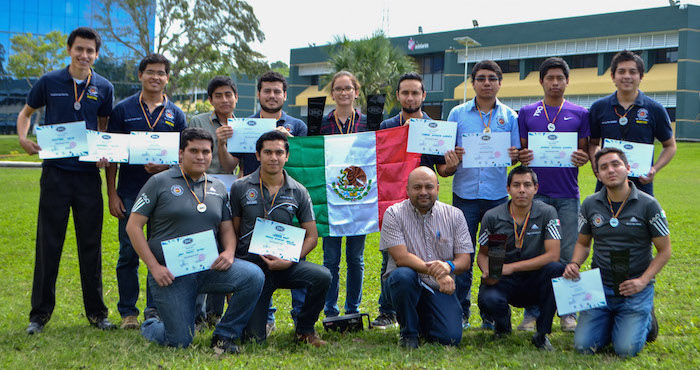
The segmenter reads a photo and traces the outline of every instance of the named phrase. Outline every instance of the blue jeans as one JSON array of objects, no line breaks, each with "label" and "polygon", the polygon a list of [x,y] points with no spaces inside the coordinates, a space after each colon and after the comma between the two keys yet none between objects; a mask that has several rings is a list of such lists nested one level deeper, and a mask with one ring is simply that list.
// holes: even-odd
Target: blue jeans
[{"label": "blue jeans", "polygon": [[[346,256],[347,270],[346,289],[345,314],[359,313],[358,309],[362,299],[362,294],[364,267],[364,261],[365,235],[346,236]],[[339,291],[339,268],[342,249],[341,247],[342,237],[323,237],[323,244],[324,260],[323,265],[331,271],[332,281],[325,299],[325,305],[324,312],[327,317],[337,316],[340,312],[337,303]]]},{"label": "blue jeans", "polygon": [[[129,218],[135,200],[126,197],[121,199],[125,209],[124,216],[118,223],[119,255],[116,267],[116,274],[118,285],[119,295],[118,310],[121,317],[132,316],[138,316],[139,311],[136,305],[139,296],[140,290],[138,271],[139,265],[139,256],[135,251],[127,234],[125,228]],[[153,308],[152,298],[148,284],[146,290],[146,308]]]},{"label": "blue jeans", "polygon": [[235,259],[233,265],[226,271],[209,270],[193,274],[177,277],[171,285],[166,287],[160,287],[149,272],[148,277],[148,284],[151,288],[155,304],[160,316],[160,320],[156,318],[147,319],[142,325],[141,333],[147,340],[174,347],[186,347],[191,344],[195,331],[195,304],[198,294],[205,293],[225,294],[234,293],[231,301],[225,313],[214,330],[214,334],[227,338],[236,339],[241,337],[245,326],[248,322],[263,287],[265,278],[263,272],[256,265],[241,259]]},{"label": "blue jeans", "polygon": [[647,335],[650,329],[652,320],[651,313],[654,295],[654,284],[649,284],[646,288],[631,297],[615,296],[612,288],[604,286],[607,303],[607,307],[602,307],[580,312],[578,323],[574,337],[574,345],[577,351],[581,353],[590,354],[612,342],[616,354],[623,357],[632,357],[642,350],[646,342]]},{"label": "blue jeans", "polygon": [[550,262],[538,270],[517,273],[501,277],[495,285],[488,285],[482,282],[479,292],[478,303],[480,310],[495,320],[495,333],[511,333],[511,311],[509,305],[520,307],[539,306],[540,314],[537,320],[537,333],[546,334],[551,332],[552,321],[556,311],[556,305],[551,280],[552,278],[559,277],[563,274],[565,266],[558,262]]},{"label": "blue jeans", "polygon": [[[507,202],[508,198],[506,197],[496,200],[477,199],[473,200],[463,199],[453,193],[453,205],[461,210],[464,214],[475,251],[477,250],[476,239],[479,224],[486,212],[491,209],[503,203]],[[469,270],[457,276],[455,281],[456,285],[456,289],[455,293],[461,305],[463,313],[463,317],[468,320],[470,316],[471,292],[473,277],[473,270],[475,254],[471,254],[471,261]],[[483,320],[493,321],[482,313],[481,316]]]},{"label": "blue jeans", "polygon": [[458,345],[462,337],[462,327],[461,323],[462,311],[458,300],[455,294],[445,294],[436,289],[431,292],[420,283],[418,272],[408,267],[400,267],[392,271],[386,281],[388,294],[397,314],[397,320],[400,326],[400,334],[402,338],[417,338],[419,334],[429,341],[434,341],[444,345]]},{"label": "blue jeans", "polygon": [[395,315],[396,313],[391,302],[388,295],[387,288],[386,279],[384,279],[384,275],[386,271],[388,263],[389,256],[387,250],[381,250],[382,258],[382,264],[380,274],[380,295],[378,301],[380,314],[391,315]]}]

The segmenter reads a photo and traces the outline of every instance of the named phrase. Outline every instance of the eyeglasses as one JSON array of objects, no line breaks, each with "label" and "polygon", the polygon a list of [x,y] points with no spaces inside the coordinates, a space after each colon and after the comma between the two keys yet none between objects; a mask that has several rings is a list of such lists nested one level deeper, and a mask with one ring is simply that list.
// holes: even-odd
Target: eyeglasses
[{"label": "eyeglasses", "polygon": [[356,89],[352,86],[347,86],[345,87],[335,87],[333,88],[333,92],[338,93],[343,93],[341,92],[350,93],[352,92]]},{"label": "eyeglasses", "polygon": [[481,76],[474,78],[475,81],[480,82],[484,82],[487,80],[490,82],[496,82],[500,81],[500,78],[496,76],[489,76],[488,78]]},{"label": "eyeglasses", "polygon": [[143,73],[143,74],[148,76],[152,76],[156,75],[160,77],[164,77],[168,75],[165,71],[161,71],[145,70]]}]

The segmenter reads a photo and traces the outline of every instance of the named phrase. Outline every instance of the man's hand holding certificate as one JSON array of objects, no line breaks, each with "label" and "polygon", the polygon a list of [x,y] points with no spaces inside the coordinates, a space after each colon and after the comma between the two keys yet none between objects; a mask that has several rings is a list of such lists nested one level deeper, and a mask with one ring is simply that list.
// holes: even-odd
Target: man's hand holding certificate
[{"label": "man's hand holding certificate", "polygon": [[578,133],[574,132],[528,132],[528,148],[532,150],[534,158],[528,166],[535,167],[575,167],[571,159],[572,154],[578,149]]},{"label": "man's hand holding certificate", "polygon": [[462,156],[462,168],[504,167],[511,166],[511,159],[509,155],[509,150],[511,143],[510,132],[494,132],[490,133],[468,133],[462,134],[462,145],[467,153]]},{"label": "man's hand holding certificate", "polygon": [[415,119],[413,118],[409,120],[409,128],[407,148],[406,152],[415,153],[437,155],[444,155],[446,151],[453,149],[456,141],[457,127],[457,122],[441,121],[437,121],[422,119]]},{"label": "man's hand holding certificate", "polygon": [[552,279],[552,283],[558,312],[559,315],[566,315],[572,313],[600,307],[604,307],[607,305],[603,288],[600,270],[598,268],[583,272],[579,272],[579,280],[572,280],[561,277]]},{"label": "man's hand holding certificate", "polygon": [[630,177],[639,177],[646,176],[651,171],[654,149],[654,144],[648,144],[632,142],[620,140],[607,139],[604,139],[603,147],[614,147],[623,151],[631,168]]},{"label": "man's hand holding certificate", "polygon": [[166,265],[169,271],[176,277],[195,273],[209,269],[219,256],[217,245],[213,230],[209,230],[202,232],[163,241],[161,244]]},{"label": "man's hand holding certificate", "polygon": [[252,118],[228,118],[228,124],[233,130],[233,136],[227,140],[227,150],[231,153],[255,153],[255,146],[258,139],[264,133],[275,130],[276,126],[276,120],[272,119]]},{"label": "man's hand holding certificate", "polygon": [[88,154],[88,145],[86,127],[85,121],[48,125],[40,125],[36,127],[37,138],[37,142],[41,149],[38,156],[42,159],[52,159],[76,157]]},{"label": "man's hand holding certificate", "polygon": [[276,257],[288,261],[295,262],[299,261],[304,240],[306,233],[305,229],[292,226],[261,218],[257,218],[249,248],[249,253],[255,253],[263,256],[268,255]]},{"label": "man's hand holding certificate", "polygon": [[97,162],[104,157],[111,163],[127,163],[129,159],[129,142],[130,134],[125,134],[109,133],[87,130],[87,138],[89,150],[87,155],[80,156],[78,160],[85,162]]},{"label": "man's hand holding certificate", "polygon": [[151,163],[156,164],[171,165],[178,164],[179,160],[178,154],[179,150],[180,132],[142,132],[132,131],[130,136],[129,159],[129,164],[146,164]]}]

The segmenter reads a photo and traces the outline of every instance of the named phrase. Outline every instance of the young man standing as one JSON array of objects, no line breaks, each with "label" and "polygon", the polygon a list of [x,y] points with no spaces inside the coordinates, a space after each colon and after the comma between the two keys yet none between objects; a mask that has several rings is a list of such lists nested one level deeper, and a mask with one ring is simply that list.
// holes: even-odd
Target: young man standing
[{"label": "young man standing", "polygon": [[[139,259],[126,232],[126,228],[132,208],[140,190],[152,175],[166,170],[169,166],[150,163],[145,165],[116,164],[112,162],[106,171],[106,177],[110,214],[119,219],[118,232],[120,247],[116,270],[119,293],[118,309],[122,319],[121,329],[139,329],[138,318],[139,311],[136,306],[140,289],[138,273]],[[164,91],[169,79],[170,61],[161,54],[150,54],[141,61],[139,67],[139,79],[142,86],[142,90],[116,105],[109,121],[108,132],[128,134],[133,131],[166,132],[181,132],[186,126],[185,116],[181,109],[168,99]],[[149,315],[149,309],[153,309],[149,289],[147,285],[145,317]],[[114,183],[119,172],[118,184]]]},{"label": "young man standing", "polygon": [[[577,235],[577,220],[580,206],[578,180],[578,168],[588,162],[588,141],[590,134],[587,110],[564,99],[564,94],[569,82],[569,66],[562,58],[553,57],[545,60],[540,67],[540,82],[544,91],[544,99],[524,107],[518,112],[518,121],[522,148],[519,153],[519,160],[524,165],[529,165],[534,157],[533,151],[528,148],[528,132],[577,132],[578,148],[571,156],[571,163],[576,167],[570,168],[540,167],[533,168],[539,179],[539,189],[534,198],[555,207],[561,222],[562,235],[560,261],[566,265],[571,259]],[[536,319],[539,314],[536,307],[528,307],[525,311],[522,323],[518,326],[518,330],[535,331]],[[561,317],[561,330],[573,333],[576,326],[576,316],[572,314]]]},{"label": "young man standing", "polygon": [[[101,180],[98,168],[92,163],[80,162],[75,158],[68,158],[43,160],[36,239],[36,257],[31,301],[30,324],[26,330],[27,334],[39,334],[51,317],[55,304],[55,288],[69,215],[72,208],[76,234],[84,305],[88,322],[101,329],[111,329],[115,326],[107,319],[108,311],[103,301],[101,258],[101,238],[103,215]],[[44,124],[52,124],[85,121],[87,129],[105,131],[108,116],[112,113],[113,85],[91,69],[98,55],[101,44],[100,35],[91,28],[81,27],[72,31],[67,40],[67,51],[72,61],[67,68],[47,73],[36,82],[28,95],[27,102],[17,117],[17,130],[20,144],[28,154],[37,154],[41,149],[39,145],[27,138],[32,114],[41,107],[46,107]],[[101,160],[97,165],[105,165]]]}]

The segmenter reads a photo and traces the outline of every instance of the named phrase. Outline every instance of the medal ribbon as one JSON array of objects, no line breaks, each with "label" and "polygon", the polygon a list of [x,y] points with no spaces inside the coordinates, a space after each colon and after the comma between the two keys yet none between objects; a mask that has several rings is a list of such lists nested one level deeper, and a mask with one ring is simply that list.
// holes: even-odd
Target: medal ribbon
[{"label": "medal ribbon", "polygon": [[75,103],[80,103],[84,95],[86,90],[87,90],[91,80],[91,70],[88,76],[87,81],[85,87],[81,93],[80,97],[78,97],[77,90],[77,84],[73,78],[73,81],[74,89]]},{"label": "medal ribbon", "polygon": [[203,203],[206,197],[206,188],[207,176],[205,172],[204,174],[204,182],[205,182],[202,201],[200,201],[198,197],[190,185],[184,172],[180,166],[180,168],[181,172],[185,180],[188,187],[188,188],[197,201],[198,205]]},{"label": "medal ribbon", "polygon": [[516,248],[521,249],[523,245],[524,239],[532,208],[528,212],[525,218],[523,226],[519,235],[517,229],[517,222],[514,214],[512,211],[512,206],[509,205],[509,209],[511,216],[513,219],[514,233],[516,240]]},{"label": "medal ribbon", "polygon": [[340,123],[337,115],[337,111],[333,112],[335,120],[335,122],[340,132],[340,134],[348,134],[349,132],[354,131],[355,123],[355,110],[353,109],[351,117],[351,121],[345,133],[343,133],[342,129],[342,125]]},{"label": "medal ribbon", "polygon": [[273,198],[270,210],[268,213],[268,211],[266,206],[266,202],[264,197],[263,188],[263,181],[261,177],[260,178],[260,191],[263,202],[263,205],[265,216],[264,218],[267,219],[269,218],[269,213],[270,211],[271,212],[274,207],[275,201],[278,194],[281,188],[281,185],[278,189],[274,195]]},{"label": "medal ribbon", "polygon": [[[139,95],[139,102],[144,116],[149,127],[152,131],[157,124],[165,110],[165,106],[166,106],[168,102],[168,98],[165,94],[163,95],[164,99],[164,103],[162,105],[163,108],[156,119],[152,125],[151,123],[148,115],[143,107],[142,98],[142,91]],[[211,121],[211,116],[210,119]]]},{"label": "medal ribbon", "polygon": [[562,102],[554,119],[550,122],[546,107],[543,98],[542,103],[542,105],[548,124],[554,124],[563,107],[565,100],[565,98]]},{"label": "medal ribbon", "polygon": [[606,191],[606,197],[609,204],[609,207],[613,218],[617,219],[619,214],[620,214],[628,199],[631,193],[631,188],[630,190],[627,195],[627,196],[620,206],[617,212],[614,212],[613,208],[612,203]]},{"label": "medal ribbon", "polygon": [[[489,112],[491,113],[489,117],[488,124],[486,125],[484,125],[484,121],[482,116],[482,112],[478,106],[477,105],[477,110],[478,110],[481,121],[484,126],[484,129],[490,129],[490,123],[493,116],[493,109]],[[487,114],[489,113],[485,113],[483,114]]]},{"label": "medal ribbon", "polygon": [[617,116],[620,118],[626,117],[626,116],[631,110],[636,105],[632,104],[624,113],[624,115],[620,115],[617,110],[615,105],[614,110]]}]

